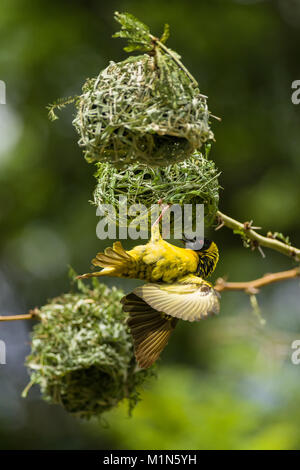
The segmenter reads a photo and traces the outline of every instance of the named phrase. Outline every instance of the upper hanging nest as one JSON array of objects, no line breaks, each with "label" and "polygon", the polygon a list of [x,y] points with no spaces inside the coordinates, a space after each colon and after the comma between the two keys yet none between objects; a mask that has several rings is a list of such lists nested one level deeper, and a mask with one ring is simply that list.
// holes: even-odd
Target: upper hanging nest
[{"label": "upper hanging nest", "polygon": [[132,340],[120,302],[124,292],[114,287],[111,289],[93,279],[93,289],[88,288],[79,280],[77,291],[65,294],[53,299],[39,310],[38,316],[40,320],[33,329],[31,354],[27,358],[26,363],[31,371],[31,383],[25,388],[24,397],[32,384],[39,384],[44,399],[51,403],[62,405],[67,411],[85,418],[99,416],[104,412],[116,406],[123,400],[128,400],[130,410],[134,407],[138,400],[138,387],[153,373],[152,369],[148,371],[137,368],[133,350]]},{"label": "upper hanging nest", "polygon": [[146,54],[129,58],[119,63],[111,62],[108,67],[99,74],[97,78],[87,80],[83,87],[83,94],[76,99],[77,113],[73,123],[80,136],[79,145],[84,148],[84,153],[87,160],[113,163],[117,167],[137,162],[155,166],[165,166],[188,158],[195,149],[199,149],[203,143],[214,138],[209,123],[210,114],[207,107],[206,97],[201,94],[196,81],[180,61],[180,56],[164,45],[168,35],[168,26],[160,40],[151,35],[148,27],[129,14],[116,13],[115,18],[123,27],[114,37],[126,38],[129,44],[124,50],[129,51],[140,51]]}]

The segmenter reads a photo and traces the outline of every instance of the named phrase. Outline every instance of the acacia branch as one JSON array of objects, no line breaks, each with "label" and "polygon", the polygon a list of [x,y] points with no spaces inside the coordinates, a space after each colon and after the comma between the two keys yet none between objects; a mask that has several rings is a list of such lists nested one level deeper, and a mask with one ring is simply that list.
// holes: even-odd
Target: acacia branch
[{"label": "acacia branch", "polygon": [[276,273],[267,274],[264,276],[255,280],[244,282],[228,282],[221,278],[216,281],[214,288],[216,291],[221,292],[227,290],[240,290],[244,291],[248,294],[254,294],[258,293],[259,289],[264,286],[270,284],[299,277],[300,277],[300,268],[295,268],[293,269]]},{"label": "acacia branch", "polygon": [[36,307],[35,309],[29,311],[29,313],[28,314],[10,315],[12,316],[8,315],[0,316],[0,322],[3,321],[9,321],[26,320],[35,318],[39,315],[39,311]]},{"label": "acacia branch", "polygon": [[246,238],[254,242],[254,246],[263,246],[272,249],[292,258],[297,261],[300,261],[300,249],[289,245],[275,238],[270,233],[268,236],[264,236],[256,232],[252,226],[250,222],[241,223],[219,211],[218,210],[217,214],[220,224],[218,228],[225,226],[231,229],[231,230],[235,230],[245,235]]}]

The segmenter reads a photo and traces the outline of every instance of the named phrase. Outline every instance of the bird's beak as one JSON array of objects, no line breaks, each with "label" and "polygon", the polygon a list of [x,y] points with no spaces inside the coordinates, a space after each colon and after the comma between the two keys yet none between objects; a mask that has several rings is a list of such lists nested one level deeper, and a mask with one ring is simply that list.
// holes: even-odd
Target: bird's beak
[{"label": "bird's beak", "polygon": [[186,246],[186,248],[188,248],[195,251],[199,251],[203,248],[204,242],[204,240],[202,239],[197,239],[194,241],[187,241]]}]

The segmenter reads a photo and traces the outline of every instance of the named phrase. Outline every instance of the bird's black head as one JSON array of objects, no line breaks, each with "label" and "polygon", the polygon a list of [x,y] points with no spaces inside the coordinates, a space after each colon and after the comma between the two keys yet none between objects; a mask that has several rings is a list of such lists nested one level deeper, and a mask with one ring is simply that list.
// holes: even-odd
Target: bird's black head
[{"label": "bird's black head", "polygon": [[183,236],[182,240],[185,244],[185,248],[194,250],[195,251],[201,251],[201,252],[205,251],[209,249],[212,243],[212,241],[206,238],[196,236],[191,238]]}]

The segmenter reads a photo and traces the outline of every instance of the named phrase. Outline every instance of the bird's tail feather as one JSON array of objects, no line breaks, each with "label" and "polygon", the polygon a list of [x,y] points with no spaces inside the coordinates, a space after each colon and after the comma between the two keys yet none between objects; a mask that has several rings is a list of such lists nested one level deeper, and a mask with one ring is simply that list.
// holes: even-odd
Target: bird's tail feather
[{"label": "bird's tail feather", "polygon": [[178,320],[155,310],[140,298],[131,292],[121,300],[123,306],[123,310],[129,314],[127,322],[132,334],[136,358],[138,363],[141,368],[148,368],[156,361],[167,344],[170,336],[177,323]]},{"label": "bird's tail feather", "polygon": [[118,241],[113,243],[113,247],[109,247],[104,250],[104,253],[99,252],[96,256],[92,261],[92,265],[103,268],[102,271],[89,273],[77,277],[81,279],[86,278],[95,277],[109,275],[118,276],[122,276],[122,272],[126,266],[130,263],[131,259],[130,255],[126,252],[121,243]]}]

